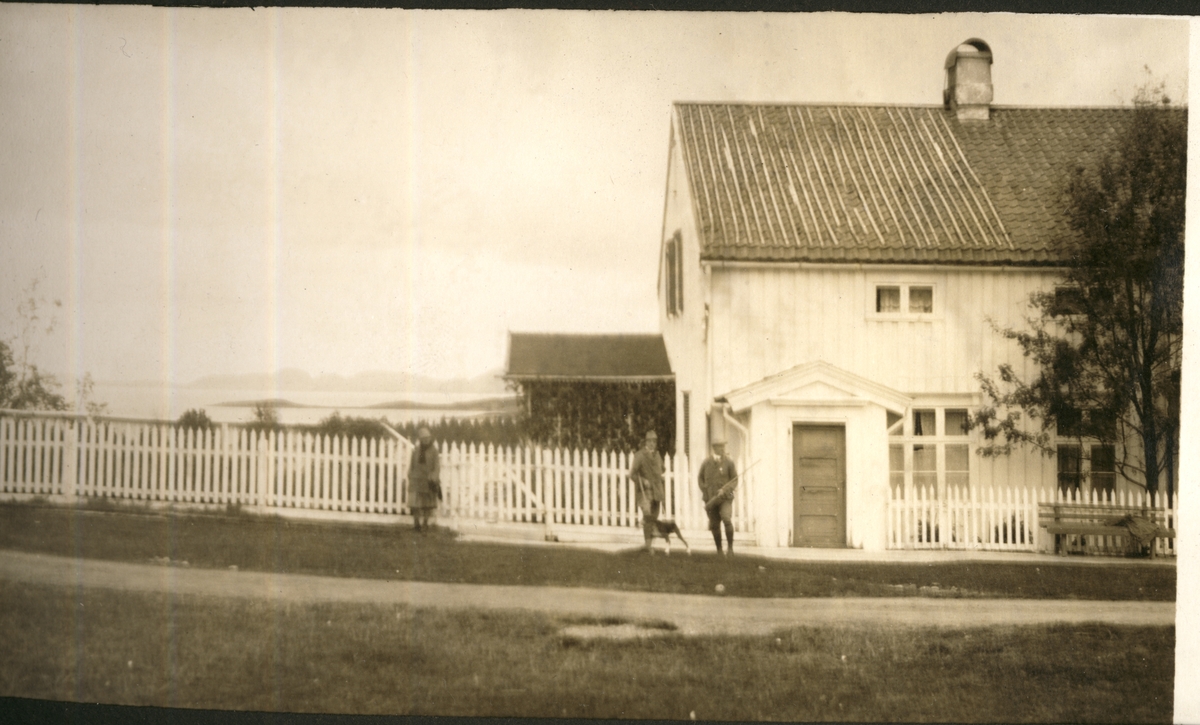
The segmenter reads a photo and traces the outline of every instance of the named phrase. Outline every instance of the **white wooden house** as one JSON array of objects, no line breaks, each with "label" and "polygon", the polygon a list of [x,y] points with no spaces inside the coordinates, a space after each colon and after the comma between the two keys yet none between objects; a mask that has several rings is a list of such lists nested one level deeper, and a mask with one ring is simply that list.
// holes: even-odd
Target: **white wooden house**
[{"label": "white wooden house", "polygon": [[[924,487],[940,495],[1014,485],[1054,488],[1059,477],[1077,475],[1070,448],[1062,448],[1059,461],[1030,451],[992,460],[975,456],[978,439],[962,430],[967,413],[982,402],[976,374],[1008,362],[1027,376],[1033,373],[1015,345],[995,334],[988,319],[1001,326],[1022,326],[1031,292],[1052,289],[1062,274],[1060,243],[1068,231],[1059,196],[1066,174],[1108,143],[1133,114],[1130,108],[992,107],[991,51],[985,42],[973,38],[954,49],[945,63],[945,103],[934,106],[803,105],[679,103],[673,107],[659,277],[661,329],[677,384],[678,451],[702,452],[718,436],[753,470],[755,535],[760,546],[823,546],[883,549],[890,493]],[[1103,449],[1082,457],[1086,486],[1117,487]]]}]

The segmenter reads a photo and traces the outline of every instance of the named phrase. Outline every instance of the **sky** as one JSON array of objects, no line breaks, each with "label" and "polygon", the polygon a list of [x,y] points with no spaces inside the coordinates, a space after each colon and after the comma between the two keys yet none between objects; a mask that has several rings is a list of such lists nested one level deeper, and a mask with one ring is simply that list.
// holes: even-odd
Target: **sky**
[{"label": "sky", "polygon": [[58,325],[37,338],[32,360],[69,381],[87,372],[99,381],[189,381],[208,375],[300,368],[314,375],[386,370],[445,377],[474,376],[503,365],[507,331],[657,332],[656,278],[672,101],[714,101],[939,104],[946,53],[966,38],[980,37],[991,45],[996,105],[1124,105],[1147,80],[1162,80],[1171,98],[1187,102],[1188,20],[1090,16],[769,14],[305,9],[205,9],[1,4],[0,29],[0,335],[11,338],[21,326],[18,304],[34,279]]}]

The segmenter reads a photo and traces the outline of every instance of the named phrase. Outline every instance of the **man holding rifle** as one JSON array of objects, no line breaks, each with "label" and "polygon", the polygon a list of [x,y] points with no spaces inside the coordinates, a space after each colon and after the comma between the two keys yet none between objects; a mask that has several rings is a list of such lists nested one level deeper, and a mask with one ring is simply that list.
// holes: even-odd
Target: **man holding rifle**
[{"label": "man holding rifle", "polygon": [[710,528],[719,554],[723,553],[720,529],[723,522],[728,547],[728,556],[733,553],[734,530],[732,523],[732,501],[737,482],[737,471],[734,463],[725,453],[725,442],[720,440],[714,440],[712,444],[712,455],[706,458],[699,471],[698,482],[703,495]]},{"label": "man holding rifle", "polygon": [[663,474],[663,461],[657,450],[657,433],[652,430],[646,434],[643,448],[637,451],[628,475],[638,489],[638,504],[642,513],[646,552],[652,551],[652,541],[655,527],[665,496],[665,490]]}]

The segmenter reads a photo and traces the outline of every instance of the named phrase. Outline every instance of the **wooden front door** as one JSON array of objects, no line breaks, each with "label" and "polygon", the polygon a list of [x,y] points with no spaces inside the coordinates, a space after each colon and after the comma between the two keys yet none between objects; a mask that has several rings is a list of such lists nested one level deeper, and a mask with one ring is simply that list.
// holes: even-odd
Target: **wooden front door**
[{"label": "wooden front door", "polygon": [[846,543],[845,428],[840,425],[795,425],[793,431],[794,510],[792,545],[799,547],[844,547]]}]

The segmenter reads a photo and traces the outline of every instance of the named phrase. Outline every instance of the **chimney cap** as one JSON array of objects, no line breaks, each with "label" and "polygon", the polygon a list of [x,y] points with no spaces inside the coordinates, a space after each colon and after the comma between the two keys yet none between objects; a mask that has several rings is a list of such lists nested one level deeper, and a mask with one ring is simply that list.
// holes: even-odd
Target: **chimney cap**
[{"label": "chimney cap", "polygon": [[970,38],[956,46],[948,55],[945,62],[945,68],[948,69],[955,67],[959,57],[979,57],[985,59],[990,63],[992,62],[992,51],[986,42],[978,38]]}]

